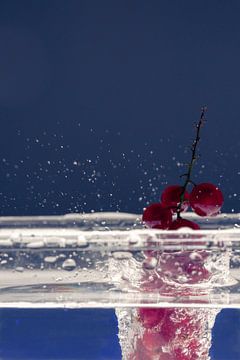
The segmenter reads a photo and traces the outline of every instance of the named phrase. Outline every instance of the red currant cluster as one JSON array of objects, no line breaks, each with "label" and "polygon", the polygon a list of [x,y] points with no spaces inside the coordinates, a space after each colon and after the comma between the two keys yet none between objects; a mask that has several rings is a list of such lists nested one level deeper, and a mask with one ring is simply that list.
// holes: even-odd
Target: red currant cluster
[{"label": "red currant cluster", "polygon": [[[144,327],[144,332],[142,338],[138,339],[137,350],[134,359],[143,360],[157,359],[166,360],[202,360],[208,358],[206,351],[203,347],[200,339],[204,336],[202,322],[206,321],[204,312],[198,313],[197,310],[166,308],[153,309],[149,308],[139,309],[138,316],[140,321]],[[172,352],[164,352],[164,348]]]},{"label": "red currant cluster", "polygon": [[[140,360],[150,360],[154,359],[169,360],[204,360],[209,359],[208,350],[204,347],[201,339],[204,337],[207,318],[204,317],[203,311],[177,308],[162,308],[158,309],[144,308],[139,308],[137,312],[137,321],[141,323],[142,329],[142,334],[137,340],[135,353],[131,355],[129,359]],[[170,230],[176,230],[183,227],[187,227],[195,230],[199,229],[199,225],[192,221],[182,218],[182,214],[190,207],[198,216],[214,216],[218,214],[223,204],[223,196],[221,190],[216,186],[210,183],[194,184],[191,178],[192,167],[196,159],[196,153],[197,145],[200,139],[200,129],[203,124],[206,109],[203,107],[199,121],[196,126],[197,130],[196,137],[192,145],[192,156],[189,164],[187,173],[182,176],[186,177],[183,186],[177,185],[168,186],[163,192],[161,196],[160,202],[149,205],[144,211],[142,218],[143,222],[150,228]],[[150,291],[160,289],[166,279],[170,277],[172,281],[178,282],[179,277],[184,276],[185,281],[188,285],[206,282],[211,278],[211,272],[205,267],[204,263],[210,254],[206,251],[198,251],[193,258],[190,251],[172,252],[163,253],[151,250],[145,252],[146,259],[154,257],[158,265],[151,273],[150,269],[146,274],[147,279],[144,283],[144,291]],[[193,186],[192,191],[189,193],[187,189],[189,185]]]},{"label": "red currant cluster", "polygon": [[[163,192],[161,196],[161,202],[152,204],[145,209],[142,218],[143,222],[148,226],[152,228],[161,229],[176,230],[183,227],[191,228],[196,230],[199,229],[199,225],[181,217],[181,213],[187,210],[190,206],[195,213],[200,216],[214,216],[218,214],[223,204],[223,196],[221,190],[216,186],[210,183],[203,183],[196,185],[191,179],[192,168],[197,158],[196,151],[197,153],[197,146],[200,140],[200,131],[205,119],[206,108],[204,107],[202,110],[198,124],[196,126],[196,137],[191,147],[192,154],[187,173],[182,175],[185,179],[183,186],[175,185],[167,187]],[[186,191],[189,185],[193,185],[193,188],[190,194]],[[174,219],[174,214],[177,217]]]},{"label": "red currant cluster", "polygon": [[[161,196],[161,202],[152,204],[145,209],[143,215],[142,219],[145,224],[151,228],[175,230],[184,227],[188,227],[194,229],[199,229],[199,225],[194,222],[182,218],[180,213],[186,211],[190,206],[195,213],[200,216],[214,216],[218,214],[223,203],[223,196],[221,190],[211,183],[202,183],[194,186],[190,194],[186,191],[184,191],[184,187],[177,185],[167,187],[163,192]],[[174,219],[174,215],[176,215],[176,219]]]}]

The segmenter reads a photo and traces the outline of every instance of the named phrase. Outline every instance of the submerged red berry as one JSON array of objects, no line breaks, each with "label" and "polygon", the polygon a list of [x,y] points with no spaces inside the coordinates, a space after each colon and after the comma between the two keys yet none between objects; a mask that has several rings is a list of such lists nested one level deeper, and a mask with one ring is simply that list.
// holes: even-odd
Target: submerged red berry
[{"label": "submerged red berry", "polygon": [[218,214],[223,204],[223,195],[220,189],[216,186],[210,183],[203,183],[196,185],[193,189],[190,195],[190,204],[193,210],[200,216],[213,216]]},{"label": "submerged red berry", "polygon": [[144,223],[150,227],[155,228],[164,229],[168,229],[172,221],[172,213],[170,209],[166,208],[160,203],[153,203],[146,208],[143,213],[142,219]]},{"label": "submerged red berry", "polygon": [[[175,212],[176,212],[178,206],[181,200],[181,196],[183,192],[184,188],[182,186],[178,185],[173,185],[166,188],[165,189],[162,194],[161,197],[162,204],[167,207],[171,207],[174,213]],[[185,190],[183,200],[181,205],[181,209],[182,211],[186,211],[189,205],[189,193]]]},{"label": "submerged red berry", "polygon": [[196,230],[200,229],[200,228],[198,224],[186,219],[179,218],[179,219],[174,220],[169,227],[169,230],[176,230],[185,227],[190,228],[194,230]]},{"label": "submerged red berry", "polygon": [[152,328],[162,322],[165,315],[165,309],[159,308],[161,309],[151,308],[139,308],[138,312],[139,318],[142,324],[145,328]]}]

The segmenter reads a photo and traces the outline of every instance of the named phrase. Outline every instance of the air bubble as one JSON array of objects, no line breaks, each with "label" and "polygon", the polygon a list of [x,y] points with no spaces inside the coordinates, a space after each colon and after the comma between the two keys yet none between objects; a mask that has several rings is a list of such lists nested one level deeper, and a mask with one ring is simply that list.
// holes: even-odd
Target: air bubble
[{"label": "air bubble", "polygon": [[55,263],[56,262],[58,258],[55,256],[48,256],[44,258],[44,261],[47,263]]},{"label": "air bubble", "polygon": [[148,258],[145,260],[144,260],[143,264],[143,268],[148,270],[152,270],[157,266],[158,260],[154,257],[150,257]]},{"label": "air bubble", "polygon": [[192,252],[189,256],[189,258],[193,261],[200,260],[198,261],[202,260],[202,256],[197,252]]},{"label": "air bubble", "polygon": [[128,237],[128,241],[130,245],[134,245],[140,242],[141,239],[139,235],[134,234],[130,234],[129,239]]},{"label": "air bubble", "polygon": [[79,235],[78,238],[78,239],[77,243],[78,247],[87,247],[89,244],[83,235]]},{"label": "air bubble", "polygon": [[112,255],[113,255],[114,259],[118,260],[122,260],[129,259],[132,257],[132,253],[130,252],[119,251],[115,251]]},{"label": "air bubble", "polygon": [[12,247],[13,243],[11,240],[0,240],[0,247]]},{"label": "air bubble", "polygon": [[15,270],[15,271],[19,272],[23,272],[24,270],[24,268],[19,266],[20,267],[16,267]]},{"label": "air bubble", "polygon": [[34,241],[27,244],[27,246],[28,248],[37,249],[44,247],[44,242],[42,241]]},{"label": "air bubble", "polygon": [[71,259],[69,258],[67,259],[63,262],[62,267],[64,270],[71,271],[75,269],[76,267],[76,263],[74,259]]}]

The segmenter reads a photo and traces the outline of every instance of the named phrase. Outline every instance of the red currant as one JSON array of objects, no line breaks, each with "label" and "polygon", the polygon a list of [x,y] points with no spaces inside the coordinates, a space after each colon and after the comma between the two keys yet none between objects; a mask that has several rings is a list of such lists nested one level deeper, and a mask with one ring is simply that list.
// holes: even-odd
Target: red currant
[{"label": "red currant", "polygon": [[[135,356],[128,359],[145,360],[157,359],[166,360],[196,360],[200,358],[208,358],[207,349],[202,351],[202,343],[201,338],[205,320],[197,319],[194,312],[183,309],[149,309],[139,308],[137,318],[141,326],[141,336],[137,339]],[[201,111],[200,119],[196,127],[196,136],[191,148],[192,156],[188,166],[187,173],[182,175],[186,177],[183,186],[177,185],[168,186],[161,195],[161,203],[153,204],[146,208],[143,214],[143,221],[152,228],[175,230],[186,227],[195,230],[201,229],[195,222],[181,218],[181,212],[186,211],[190,205],[194,212],[201,216],[212,216],[218,214],[223,203],[223,196],[219,188],[210,183],[204,183],[195,186],[190,195],[185,190],[189,184],[194,184],[191,180],[192,168],[197,156],[197,146],[200,139],[200,130],[204,122],[206,110],[205,106]],[[151,239],[149,250],[145,251],[146,257],[143,264],[144,274],[142,278],[142,289],[147,292],[157,291],[161,294],[166,292],[171,294],[172,284],[198,284],[211,280],[211,273],[205,265],[208,255],[207,251],[196,250],[196,253],[188,251],[162,252],[156,245],[155,250]],[[190,288],[183,287],[180,293],[184,296],[195,295]],[[172,215],[177,214],[176,218],[173,222]],[[196,238],[201,237],[197,233]]]},{"label": "red currant", "polygon": [[176,230],[185,227],[190,228],[194,230],[196,230],[200,229],[199,225],[198,224],[186,219],[184,219],[180,218],[175,220],[170,224],[169,229],[170,230]]},{"label": "red currant", "polygon": [[218,214],[220,210],[223,203],[223,195],[220,189],[214,185],[210,183],[202,183],[197,185],[193,188],[193,189],[190,195],[190,204],[193,210],[200,216],[213,216]]},{"label": "red currant", "polygon": [[138,311],[139,318],[141,322],[145,328],[152,328],[159,324],[163,319],[165,315],[165,309],[147,308],[140,308]]},{"label": "red currant", "polygon": [[154,332],[150,330],[145,330],[143,336],[142,341],[143,345],[147,350],[152,352],[152,354],[156,353],[155,354],[160,352],[163,345],[164,347],[165,343],[165,342],[161,334],[161,332]]},{"label": "red currant", "polygon": [[144,210],[142,218],[143,222],[148,226],[154,228],[164,229],[168,229],[168,228],[172,221],[172,213],[170,209],[166,208],[160,203],[154,203],[149,206]]},{"label": "red currant", "polygon": [[203,262],[195,262],[197,263],[192,262],[188,262],[186,263],[185,263],[183,268],[184,272],[188,275],[188,284],[192,283],[193,284],[206,281],[210,279],[211,275],[211,274],[205,267]]},{"label": "red currant", "polygon": [[[175,212],[176,212],[178,204],[180,203],[181,199],[181,195],[183,191],[183,187],[178,185],[173,185],[168,187],[162,192],[161,199],[163,205],[167,207],[171,207],[174,213]],[[182,211],[186,211],[189,205],[189,193],[185,191],[184,194],[184,198],[182,203],[181,208]]]}]

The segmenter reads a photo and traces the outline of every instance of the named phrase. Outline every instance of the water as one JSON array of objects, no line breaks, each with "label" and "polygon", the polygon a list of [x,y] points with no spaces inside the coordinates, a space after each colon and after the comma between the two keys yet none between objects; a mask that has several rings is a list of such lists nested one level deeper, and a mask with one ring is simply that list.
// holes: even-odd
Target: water
[{"label": "water", "polygon": [[[139,309],[133,309],[129,308],[125,309],[120,308],[116,311],[118,320],[119,332],[119,338],[121,346],[123,360],[132,359],[161,359],[166,360],[182,358],[186,355],[186,359],[193,359],[210,360],[209,351],[211,345],[212,335],[212,329],[217,315],[219,311],[218,309],[213,309],[175,308],[164,309],[164,319],[153,327],[143,326],[143,322],[139,321]],[[161,317],[160,313],[157,317]]]},{"label": "water", "polygon": [[[158,337],[160,330],[159,326],[147,331],[138,317],[138,309],[151,308],[169,308],[169,320],[176,324],[182,316],[198,319],[198,337],[205,340],[198,349],[200,360],[208,359],[208,352],[211,342],[211,331],[216,315],[221,308],[240,308],[239,264],[240,242],[239,215],[222,215],[215,219],[201,220],[201,231],[194,232],[187,229],[177,232],[145,230],[136,215],[105,213],[106,214],[70,215],[59,217],[17,218],[2,218],[0,234],[0,307],[5,308],[29,309],[33,308],[46,309],[69,308],[77,309],[87,308],[98,309],[102,308],[117,309],[120,342],[124,359],[154,358],[149,353],[149,340]],[[167,360],[168,354],[178,351],[176,343],[182,342],[181,333],[154,349],[156,357],[162,352]],[[185,341],[194,340],[189,335]],[[184,348],[189,347],[187,341]]]}]

